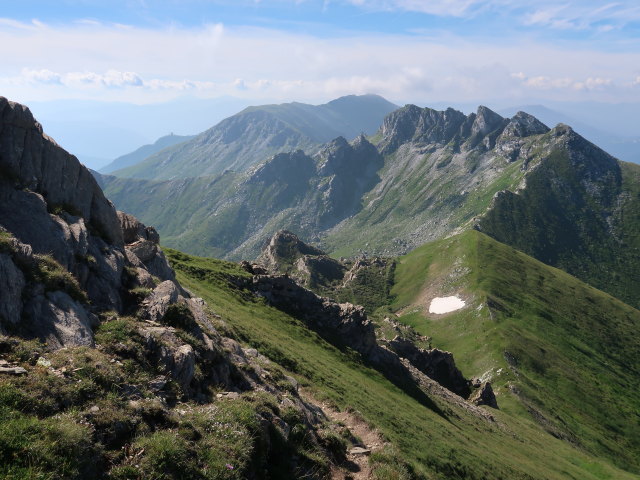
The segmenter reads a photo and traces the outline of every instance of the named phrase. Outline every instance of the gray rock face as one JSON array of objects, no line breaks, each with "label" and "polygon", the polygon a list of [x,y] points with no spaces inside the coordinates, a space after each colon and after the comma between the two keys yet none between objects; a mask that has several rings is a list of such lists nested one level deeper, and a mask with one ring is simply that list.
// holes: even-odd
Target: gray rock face
[{"label": "gray rock face", "polygon": [[14,325],[20,321],[22,310],[22,292],[25,285],[24,275],[16,266],[9,255],[0,253],[0,333],[2,330],[2,323],[6,323]]},{"label": "gray rock face", "polygon": [[[109,242],[117,246],[123,246],[122,234],[114,207],[105,197],[93,176],[77,159],[69,154],[43,133],[42,128],[25,106],[10,101],[0,96],[0,168],[20,185],[42,195],[49,206],[59,206],[77,213],[104,235]],[[23,237],[24,243],[32,243]]]},{"label": "gray rock face", "polygon": [[49,348],[55,349],[67,346],[93,346],[94,344],[90,318],[85,309],[64,292],[56,291],[36,296],[27,303],[24,309],[24,314],[28,327],[33,335],[46,342]]},{"label": "gray rock face", "polygon": [[455,135],[468,131],[473,120],[466,117],[463,113],[450,108],[445,111],[438,111],[428,108],[423,109],[414,105],[406,105],[406,106],[390,114],[385,119],[380,131],[384,139],[380,146],[382,154],[389,154],[402,144],[410,141],[428,144],[433,143],[447,144]]},{"label": "gray rock face", "polygon": [[[152,287],[155,283],[154,276],[164,280],[172,280],[176,277],[158,246],[159,236],[153,227],[147,227],[130,215],[116,212],[88,170],[47,136],[26,107],[0,98],[0,231],[11,236],[0,254],[0,331],[11,331],[45,340],[51,348],[79,345],[93,345],[92,314],[87,311],[122,311],[127,301],[126,290],[132,287],[129,277],[132,270],[137,272],[137,285]],[[79,288],[88,295],[89,304],[83,306],[53,284],[47,286],[42,273],[34,276],[43,257],[51,270],[50,274],[62,277],[68,272],[77,280]],[[161,315],[162,300],[158,298],[151,315]]]},{"label": "gray rock face", "polygon": [[452,354],[448,352],[437,349],[422,349],[417,347],[411,342],[405,339],[398,337],[387,343],[390,349],[396,353],[401,357],[409,360],[411,364],[423,373],[451,391],[464,398],[468,397],[470,393],[469,383],[456,366]]},{"label": "gray rock face", "polygon": [[30,246],[34,253],[50,255],[75,276],[86,291],[95,308],[109,308],[119,310],[121,306],[120,293],[122,271],[124,264],[122,231],[113,205],[107,200],[90,172],[73,157],[46,136],[27,108],[0,97],[0,169],[3,173],[0,183],[0,225],[10,232],[21,242]]}]

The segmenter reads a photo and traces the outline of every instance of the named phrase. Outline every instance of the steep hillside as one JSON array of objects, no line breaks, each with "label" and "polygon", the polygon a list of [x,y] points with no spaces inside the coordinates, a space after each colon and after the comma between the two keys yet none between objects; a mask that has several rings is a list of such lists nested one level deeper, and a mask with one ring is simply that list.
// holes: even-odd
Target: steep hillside
[{"label": "steep hillside", "polygon": [[[433,344],[454,352],[465,375],[491,381],[501,410],[513,415],[528,415],[551,435],[592,454],[608,458],[622,468],[640,473],[640,429],[637,379],[640,372],[640,343],[634,333],[640,324],[639,311],[561,271],[543,264],[478,232],[469,232],[420,247],[398,261],[391,309],[400,313],[399,321],[412,325],[422,334],[431,336]],[[465,307],[446,314],[431,313],[434,297],[457,296],[466,302]]]},{"label": "steep hillside", "polygon": [[126,168],[134,165],[142,161],[148,157],[164,149],[189,140],[193,138],[193,136],[183,136],[171,134],[162,137],[152,144],[145,145],[128,154],[120,156],[107,165],[98,170],[102,173],[110,173],[120,169]]},{"label": "steep hillside", "polygon": [[526,177],[526,187],[517,192],[505,191],[496,196],[490,209],[478,222],[478,229],[548,264],[556,266],[636,307],[640,306],[640,278],[637,273],[640,254],[640,165],[619,162],[569,129],[561,134],[562,141],[549,153],[548,160],[533,168]]},{"label": "steep hillside", "polygon": [[[443,316],[428,325],[411,301],[428,282],[441,280],[421,273],[458,272],[457,254],[465,255],[465,250],[443,258],[440,272],[417,257],[402,258],[395,292],[402,320],[413,321],[424,334],[433,335],[432,344],[460,347],[466,359],[456,358],[469,375],[486,375],[497,386],[499,410],[480,407],[489,417],[423,384],[430,401],[393,383],[352,350],[336,348],[325,335],[308,331],[308,322],[288,313],[290,306],[271,307],[269,297],[255,297],[254,288],[264,285],[264,275],[252,275],[236,264],[169,251],[169,256],[181,282],[210,302],[237,336],[283,366],[299,381],[303,391],[341,410],[352,411],[379,430],[396,447],[395,453],[373,453],[370,460],[376,471],[375,478],[562,479],[633,478],[637,476],[610,466],[615,460],[621,467],[637,472],[637,421],[624,422],[637,406],[637,391],[629,380],[637,377],[637,363],[621,363],[622,353],[634,353],[637,344],[630,338],[621,345],[620,355],[606,357],[606,352],[597,352],[608,340],[597,331],[598,339],[586,347],[574,339],[558,339],[555,334],[563,332],[561,324],[551,339],[533,338],[526,319],[502,317],[495,309],[497,298],[489,309],[484,292],[460,277],[478,302],[468,308],[470,325],[463,326],[456,316]],[[483,279],[480,285],[495,296],[504,291],[491,285],[505,274],[512,276],[522,271],[521,262],[536,266],[541,275],[554,274],[571,280],[553,283],[564,294],[590,291],[596,306],[585,323],[597,318],[620,335],[638,326],[639,312],[565,275],[475,232],[453,239],[465,249],[468,244],[484,241],[490,254],[493,246],[510,254],[509,265],[501,265],[493,254],[473,266],[498,271],[498,277],[481,278],[481,269],[467,275]],[[567,381],[562,380],[562,365],[555,356],[547,359],[544,368],[560,371],[545,383],[532,373],[529,354],[543,355],[537,346],[546,348],[550,356],[564,351],[569,341],[597,355],[582,366],[574,360],[583,360],[586,354],[568,350]],[[450,337],[457,342],[461,327],[468,345],[451,341],[433,323],[450,321],[457,322],[457,332]],[[592,394],[570,412],[569,406],[577,400],[571,391],[553,391],[556,383],[564,388],[578,385],[578,392]],[[606,358],[606,363],[596,368],[602,379],[595,384],[589,368]],[[507,325],[515,325],[530,334],[524,341],[522,334],[512,337]],[[516,298],[528,293],[516,283],[506,292]],[[425,246],[434,258],[443,253],[442,245]],[[510,368],[502,354],[508,347],[509,357],[521,363]],[[583,310],[562,311],[579,321]],[[556,297],[550,297],[542,306],[552,311]],[[594,411],[598,402],[609,410]],[[586,422],[584,427],[576,426],[573,419]],[[537,385],[545,387],[540,393],[534,389]],[[473,261],[471,250],[465,260]],[[566,419],[569,428],[557,419]],[[456,289],[441,293],[460,293]]]},{"label": "steep hillside", "polygon": [[177,281],[158,244],[158,233],[110,205],[88,170],[45,135],[26,107],[0,98],[0,477],[10,479],[155,479],[324,478],[344,460],[347,448],[358,442],[346,427],[335,425],[317,407],[298,396],[296,381],[256,350],[244,349],[238,342],[220,333],[227,328],[201,298],[196,298]]},{"label": "steep hillside", "polygon": [[339,136],[353,138],[363,132],[370,134],[378,127],[385,115],[398,107],[375,95],[343,97],[323,105],[315,106],[299,103],[250,107],[235,115],[226,119],[188,142],[165,150],[154,155],[137,165],[113,172],[116,176],[123,177],[161,180],[205,176],[221,173],[226,170],[241,172],[276,153],[293,151],[299,149],[309,152],[316,149],[319,145]]}]

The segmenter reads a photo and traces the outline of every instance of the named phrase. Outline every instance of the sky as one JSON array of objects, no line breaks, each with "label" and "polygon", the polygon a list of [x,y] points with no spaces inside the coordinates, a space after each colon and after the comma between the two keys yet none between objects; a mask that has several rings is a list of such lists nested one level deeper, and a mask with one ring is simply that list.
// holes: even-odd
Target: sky
[{"label": "sky", "polygon": [[426,104],[437,102],[518,104],[549,101],[586,101],[621,103],[640,102],[640,3],[636,0],[601,1],[589,0],[123,0],[0,0],[0,95],[25,103],[67,99],[150,104],[183,98],[208,99],[231,97],[252,103],[291,101],[322,103],[342,95],[376,93],[396,103]]}]

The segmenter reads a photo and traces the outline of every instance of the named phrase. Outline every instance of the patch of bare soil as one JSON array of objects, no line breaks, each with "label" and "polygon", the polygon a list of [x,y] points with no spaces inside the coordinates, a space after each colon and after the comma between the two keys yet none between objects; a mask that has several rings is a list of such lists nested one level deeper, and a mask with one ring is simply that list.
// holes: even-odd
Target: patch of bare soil
[{"label": "patch of bare soil", "polygon": [[373,478],[369,462],[370,454],[384,447],[386,443],[379,432],[371,426],[355,412],[339,411],[327,403],[314,400],[308,393],[300,391],[301,396],[306,400],[320,407],[327,418],[331,421],[345,426],[354,438],[359,440],[347,448],[347,460],[340,465],[331,466],[331,480],[368,480]]}]

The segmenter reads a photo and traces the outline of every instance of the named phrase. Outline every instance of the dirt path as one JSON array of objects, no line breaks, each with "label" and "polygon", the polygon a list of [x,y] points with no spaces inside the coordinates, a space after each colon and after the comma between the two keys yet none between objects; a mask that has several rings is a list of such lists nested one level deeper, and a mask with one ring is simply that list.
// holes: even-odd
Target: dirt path
[{"label": "dirt path", "polygon": [[347,448],[347,460],[341,465],[332,467],[331,474],[331,480],[344,480],[348,479],[357,480],[369,480],[373,478],[371,469],[369,465],[369,457],[370,453],[379,450],[385,445],[385,441],[377,430],[373,429],[361,418],[356,414],[345,411],[339,411],[334,408],[325,402],[321,402],[317,401],[310,396],[308,392],[301,392],[299,393],[308,401],[320,407],[327,418],[333,422],[340,423],[346,426],[353,436],[360,440],[360,444],[352,445]]}]

